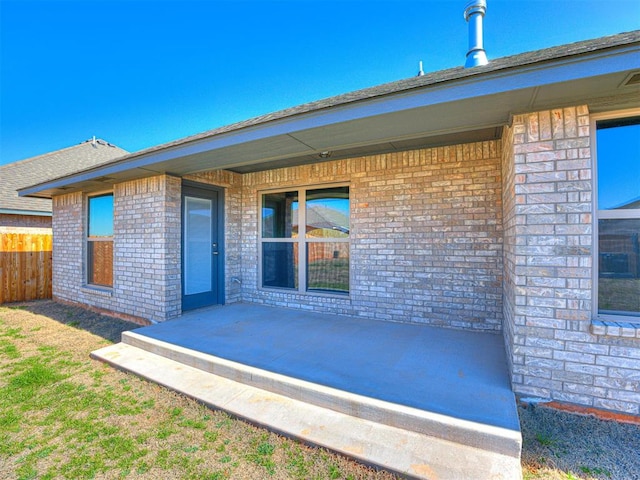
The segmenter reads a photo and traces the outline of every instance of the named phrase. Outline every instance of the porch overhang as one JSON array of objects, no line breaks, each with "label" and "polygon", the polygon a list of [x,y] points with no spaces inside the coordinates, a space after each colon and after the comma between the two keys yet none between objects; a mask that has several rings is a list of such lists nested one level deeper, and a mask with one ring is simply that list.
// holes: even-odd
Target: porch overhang
[{"label": "porch overhang", "polygon": [[[126,156],[105,165],[20,190],[19,195],[46,198],[77,191],[97,191],[116,183],[161,174],[181,176],[202,171],[223,169],[243,173],[409,149],[465,143],[500,138],[502,129],[514,114],[580,104],[587,105],[592,112],[637,107],[640,102],[640,83],[627,81],[634,75],[640,75],[640,33],[633,31],[626,43],[618,46],[561,55],[540,61],[534,54],[523,54],[519,65],[508,57],[474,69],[457,68],[361,91],[298,107],[215,130]],[[321,152],[331,152],[328,158],[320,158]]]}]

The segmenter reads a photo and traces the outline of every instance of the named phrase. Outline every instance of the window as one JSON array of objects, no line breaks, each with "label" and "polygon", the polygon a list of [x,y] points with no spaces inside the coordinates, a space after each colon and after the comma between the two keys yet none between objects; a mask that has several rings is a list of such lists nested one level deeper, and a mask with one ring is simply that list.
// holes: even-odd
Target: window
[{"label": "window", "polygon": [[597,310],[599,316],[619,319],[623,316],[640,322],[640,116],[629,118],[610,118],[596,121],[597,171],[597,212],[598,258],[596,264],[597,272]]},{"label": "window", "polygon": [[261,231],[260,242],[262,287],[286,289],[301,292],[319,292],[345,294],[349,293],[349,186],[333,186],[324,188],[308,188],[261,194]]},{"label": "window", "polygon": [[87,281],[89,284],[109,287],[113,286],[113,194],[104,194],[88,198],[88,225],[87,248]]}]

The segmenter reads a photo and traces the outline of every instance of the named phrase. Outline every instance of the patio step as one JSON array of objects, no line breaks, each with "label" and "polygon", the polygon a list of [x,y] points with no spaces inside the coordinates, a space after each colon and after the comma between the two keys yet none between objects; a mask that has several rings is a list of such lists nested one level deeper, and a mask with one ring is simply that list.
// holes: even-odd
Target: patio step
[{"label": "patio step", "polygon": [[459,443],[347,414],[226,378],[125,343],[118,343],[93,352],[92,357],[196,399],[209,406],[226,411],[236,416],[307,443],[323,447],[370,464],[414,478],[425,479],[521,479],[519,456],[508,455]]},{"label": "patio step", "polygon": [[124,332],[121,343],[93,352],[93,357],[183,393],[204,403],[296,438],[357,458],[362,461],[417,478],[432,478],[447,479],[470,478],[513,479],[520,478],[520,458],[521,438],[519,432],[484,424],[459,419],[358,395],[245,365],[131,332]]}]

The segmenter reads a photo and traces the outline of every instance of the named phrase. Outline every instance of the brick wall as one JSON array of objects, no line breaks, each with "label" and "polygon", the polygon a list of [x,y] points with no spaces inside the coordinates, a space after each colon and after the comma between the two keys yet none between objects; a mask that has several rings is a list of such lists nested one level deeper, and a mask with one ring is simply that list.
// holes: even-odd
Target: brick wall
[{"label": "brick wall", "polygon": [[[480,143],[372,156],[244,175],[214,171],[189,176],[184,179],[225,187],[225,302],[247,301],[370,317],[385,320],[418,322],[461,328],[500,331],[502,318],[502,225],[501,212],[500,141]],[[178,315],[180,311],[180,178],[159,176],[118,184],[114,190],[114,285],[112,289],[98,289],[85,285],[85,200],[81,194],[63,195],[54,200],[56,238],[60,247],[54,255],[55,295],[59,298],[138,317],[161,321]],[[266,188],[308,186],[327,182],[349,182],[351,189],[351,290],[349,296],[327,296],[258,289],[257,266],[257,236],[259,191]]]},{"label": "brick wall", "polygon": [[36,228],[52,228],[52,217],[48,216],[26,215],[0,214],[0,227],[13,227]]},{"label": "brick wall", "polygon": [[83,193],[75,193],[54,197],[54,244],[53,291],[54,297],[63,300],[82,303],[93,307],[151,320],[160,321],[177,316],[180,312],[181,292],[180,240],[181,230],[180,201],[181,179],[168,176],[159,176],[117,184],[114,189],[114,275],[112,289],[98,288],[86,285],[86,245],[85,241],[86,203]]},{"label": "brick wall", "polygon": [[114,310],[132,315],[159,321],[178,316],[181,311],[181,178],[166,176],[159,176],[126,182],[116,185],[114,191],[114,279],[113,298],[116,304]]},{"label": "brick wall", "polygon": [[84,215],[83,194],[78,192],[54,197],[52,202],[53,212],[53,280],[52,290],[54,298],[70,301],[82,302],[81,287],[85,278],[83,261],[85,257],[84,230],[83,213]]},{"label": "brick wall", "polygon": [[[640,414],[640,329],[632,330],[628,337],[620,336],[621,329],[592,334],[593,258],[593,180],[591,155],[589,113],[586,107],[581,106],[514,116],[512,127],[505,131],[504,192],[510,191],[513,184],[514,203],[505,202],[505,336],[507,344],[513,343],[510,356],[514,391],[520,395],[540,397],[636,414]],[[514,168],[508,166],[511,148]]]},{"label": "brick wall", "polygon": [[514,369],[513,363],[514,357],[513,350],[515,338],[516,320],[516,303],[517,287],[515,275],[516,271],[516,251],[518,243],[516,215],[515,174],[514,151],[514,137],[513,128],[506,126],[503,132],[502,157],[502,175],[503,183],[502,187],[503,207],[503,321],[502,327],[506,354],[510,372]]},{"label": "brick wall", "polygon": [[[371,317],[381,320],[406,321],[461,328],[500,331],[502,319],[502,239],[501,154],[499,141],[385,154],[244,175],[242,265],[243,298],[253,302]],[[351,205],[351,284],[349,297],[308,295],[258,289],[257,264],[257,240],[259,191],[265,189],[313,185],[327,182],[349,182]]]},{"label": "brick wall", "polygon": [[[640,414],[640,329],[605,324],[593,320],[593,184],[589,113],[584,106],[517,115],[504,131],[503,140],[362,157],[241,175],[223,171],[205,172],[185,178],[225,188],[225,303],[244,301],[381,319],[490,331],[503,331],[515,393]],[[114,190],[115,216],[114,289],[98,289],[85,286],[85,199],[80,192],[54,197],[54,297],[130,315],[162,321],[180,314],[181,179],[166,175],[117,184]],[[258,223],[260,191],[270,189],[344,182],[350,184],[351,212],[350,254],[351,281],[350,296],[302,294],[258,288]]]}]

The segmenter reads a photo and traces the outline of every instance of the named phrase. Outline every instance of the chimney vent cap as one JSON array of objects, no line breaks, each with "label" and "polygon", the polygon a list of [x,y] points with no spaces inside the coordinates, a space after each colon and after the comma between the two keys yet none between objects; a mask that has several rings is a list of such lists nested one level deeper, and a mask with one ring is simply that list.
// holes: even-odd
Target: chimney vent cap
[{"label": "chimney vent cap", "polygon": [[487,5],[486,0],[472,0],[467,3],[465,8],[464,15],[465,20],[468,21],[470,16],[475,13],[478,13],[484,15],[486,12]]},{"label": "chimney vent cap", "polygon": [[486,10],[486,0],[473,0],[467,3],[464,13],[464,17],[468,24],[469,30],[469,48],[466,57],[465,68],[469,68],[488,64],[488,60],[483,45],[483,20]]}]

